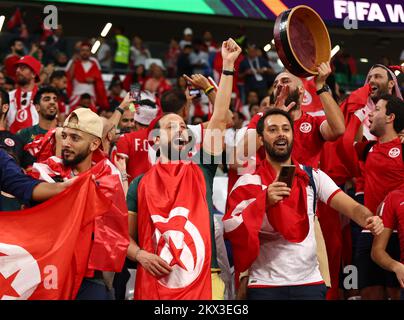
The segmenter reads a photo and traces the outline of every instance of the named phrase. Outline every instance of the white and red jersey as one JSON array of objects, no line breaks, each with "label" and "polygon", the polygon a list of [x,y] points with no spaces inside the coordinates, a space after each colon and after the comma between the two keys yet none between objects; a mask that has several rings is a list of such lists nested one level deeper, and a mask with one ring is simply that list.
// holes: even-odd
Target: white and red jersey
[{"label": "white and red jersey", "polygon": [[[97,59],[90,57],[90,59],[86,61],[70,60],[66,68],[69,78],[67,90],[68,94],[70,97],[70,106],[74,109],[79,103],[81,95],[86,93],[91,95],[93,103],[105,109],[109,107],[106,90],[102,77],[101,68]],[[87,83],[86,78],[92,78],[94,83]],[[70,76],[70,70],[73,68],[74,74],[72,79]]]},{"label": "white and red jersey", "polygon": [[[93,84],[83,83],[85,82],[80,82],[73,78],[73,82],[72,95],[77,96],[79,96],[85,93],[87,93],[94,97],[96,96],[94,86]],[[90,70],[94,63],[96,65],[99,70],[101,70],[101,68],[96,58],[90,57],[88,61],[81,61],[81,64],[83,68],[86,73]],[[66,70],[68,70],[72,67],[73,61],[74,60],[70,60],[66,66]]]},{"label": "white and red jersey", "polygon": [[[306,239],[299,243],[293,243],[284,239],[282,235],[276,232],[265,214],[259,235],[260,247],[258,257],[249,269],[249,280],[248,284],[249,288],[258,287],[289,286],[298,285],[308,285],[312,284],[323,283],[323,279],[319,269],[319,263],[317,257],[317,246],[315,238],[314,223],[313,200],[313,189],[308,185],[306,189],[307,195],[307,214],[309,218],[309,231]],[[317,199],[328,204],[337,193],[341,191],[328,175],[318,169],[313,171],[313,177],[317,192]],[[240,184],[242,179],[248,179],[257,180],[255,175],[244,175],[236,184],[235,188]]]},{"label": "white and red jersey", "polygon": [[9,92],[9,101],[10,99],[9,110],[7,116],[7,124],[11,133],[16,134],[19,130],[39,124],[39,116],[34,104],[33,100],[37,90],[36,86],[33,91],[24,92],[20,89],[16,89]]},{"label": "white and red jersey", "polygon": [[400,260],[404,265],[404,184],[401,189],[390,192],[382,203],[380,211],[380,215],[383,221],[385,227],[393,230],[397,230],[400,244]]},{"label": "white and red jersey", "polygon": [[[370,149],[366,158],[364,174],[364,203],[367,208],[375,214],[379,205],[388,193],[398,188],[404,182],[404,164],[402,156],[402,145],[399,138],[398,138],[386,143],[375,143]],[[358,142],[355,146],[360,158],[362,156],[364,144]]]}]

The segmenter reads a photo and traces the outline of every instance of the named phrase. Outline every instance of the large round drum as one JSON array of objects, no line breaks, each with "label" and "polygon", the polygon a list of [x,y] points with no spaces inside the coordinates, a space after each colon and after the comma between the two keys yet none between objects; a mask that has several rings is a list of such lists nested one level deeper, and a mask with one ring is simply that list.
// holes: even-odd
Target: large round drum
[{"label": "large round drum", "polygon": [[328,31],[323,21],[316,11],[307,6],[301,5],[283,12],[277,17],[274,28],[274,37],[276,49],[279,57],[287,70],[299,77],[306,77],[318,74],[316,68],[320,63],[330,61],[331,47]]}]

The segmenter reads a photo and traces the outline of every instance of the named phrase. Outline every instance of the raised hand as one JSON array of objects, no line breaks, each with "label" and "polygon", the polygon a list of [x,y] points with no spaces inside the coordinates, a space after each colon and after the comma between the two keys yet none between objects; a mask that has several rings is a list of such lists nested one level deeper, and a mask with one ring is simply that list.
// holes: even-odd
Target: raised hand
[{"label": "raised hand", "polygon": [[322,62],[317,68],[318,75],[315,78],[315,82],[317,90],[321,89],[326,82],[326,80],[331,73],[332,71],[329,62]]},{"label": "raised hand", "polygon": [[278,95],[274,104],[275,108],[278,108],[283,110],[287,112],[289,112],[296,104],[295,102],[291,102],[287,107],[285,104],[287,97],[288,99],[289,94],[289,90],[290,90],[288,85],[284,85],[281,89],[280,93]]},{"label": "raised hand", "polygon": [[131,96],[129,91],[125,96],[121,103],[119,107],[123,109],[124,110],[128,110],[131,103],[132,103],[136,100],[132,97]]},{"label": "raised hand", "polygon": [[183,77],[195,87],[204,90],[206,89],[211,85],[208,79],[204,76],[200,74],[195,74],[190,77],[184,74]]},{"label": "raised hand", "polygon": [[234,63],[238,57],[241,52],[241,49],[235,41],[231,38],[227,39],[229,40],[224,41],[222,45],[221,52],[223,60],[223,66],[225,67],[226,62],[234,65]]}]

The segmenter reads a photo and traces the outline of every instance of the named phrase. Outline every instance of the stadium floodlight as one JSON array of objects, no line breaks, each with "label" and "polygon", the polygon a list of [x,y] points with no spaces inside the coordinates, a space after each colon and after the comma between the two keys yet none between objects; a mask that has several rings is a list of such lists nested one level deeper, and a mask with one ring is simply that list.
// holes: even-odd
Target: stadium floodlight
[{"label": "stadium floodlight", "polygon": [[5,20],[5,16],[3,15],[1,16],[0,17],[0,33],[1,31]]},{"label": "stadium floodlight", "polygon": [[266,52],[270,51],[271,47],[271,44],[266,44],[263,49],[264,49],[265,53]]},{"label": "stadium floodlight", "polygon": [[99,48],[101,44],[101,43],[98,39],[93,45],[91,49],[91,53],[94,54],[96,53]]},{"label": "stadium floodlight", "polygon": [[106,37],[106,36],[109,32],[112,26],[112,23],[108,22],[104,27],[101,33],[101,37]]},{"label": "stadium floodlight", "polygon": [[364,63],[368,63],[369,62],[367,58],[360,58],[360,62]]},{"label": "stadium floodlight", "polygon": [[340,47],[341,46],[337,45],[331,50],[331,57],[332,59],[337,52],[338,54],[339,49],[340,51]]}]

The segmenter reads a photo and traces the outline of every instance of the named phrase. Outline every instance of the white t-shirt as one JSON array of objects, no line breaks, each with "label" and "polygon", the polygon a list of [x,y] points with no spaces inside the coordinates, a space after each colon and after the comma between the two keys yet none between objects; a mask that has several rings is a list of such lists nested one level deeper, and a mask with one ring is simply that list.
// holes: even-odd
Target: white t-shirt
[{"label": "white t-shirt", "polygon": [[[260,240],[260,252],[258,257],[249,270],[249,278],[248,287],[255,287],[285,286],[304,285],[324,282],[320,273],[317,255],[317,247],[315,239],[314,226],[313,197],[313,190],[309,185],[306,190],[307,192],[307,205],[309,220],[309,232],[305,240],[300,243],[293,243],[284,239],[282,235],[274,230],[265,215],[259,236]],[[333,197],[340,189],[329,176],[320,170],[313,170],[313,177],[317,192],[317,199],[325,203],[329,203]]]}]

